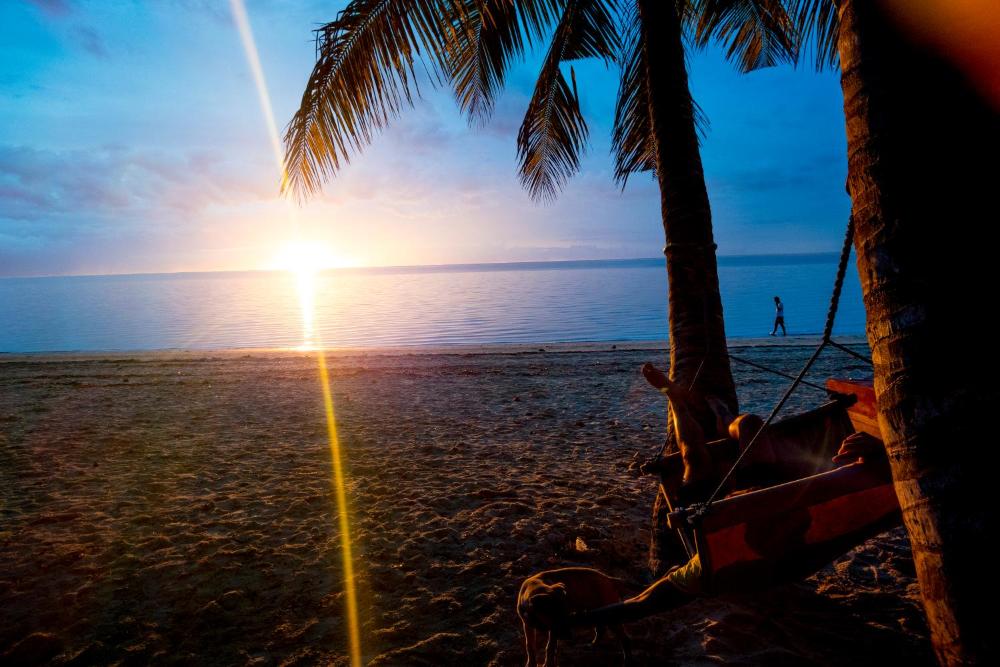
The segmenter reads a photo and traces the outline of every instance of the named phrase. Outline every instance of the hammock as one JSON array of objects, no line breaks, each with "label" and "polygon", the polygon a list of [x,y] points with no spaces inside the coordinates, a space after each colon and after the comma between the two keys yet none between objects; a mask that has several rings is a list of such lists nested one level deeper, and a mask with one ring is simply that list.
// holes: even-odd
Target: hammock
[{"label": "hammock", "polygon": [[[772,424],[766,433],[772,447],[782,462],[779,467],[784,478],[768,486],[715,501],[706,509],[676,507],[676,502],[684,467],[679,453],[665,457],[661,466],[661,487],[671,511],[667,516],[667,527],[676,531],[692,556],[696,552],[701,560],[703,590],[708,594],[756,589],[808,576],[859,543],[901,523],[899,507],[887,465],[880,463],[854,463],[837,467],[830,461],[845,437],[859,429],[878,436],[872,417],[874,409],[874,392],[869,384],[835,379],[826,384],[836,397],[822,407]],[[707,444],[714,461],[724,466],[737,460],[737,441],[728,439]],[[735,473],[730,479],[725,492],[754,482]]]},{"label": "hammock", "polygon": [[[667,527],[676,531],[689,557],[700,556],[704,592],[715,593],[752,589],[807,576],[865,540],[901,523],[901,515],[887,462],[854,463],[835,467],[831,460],[846,435],[862,430],[880,439],[874,393],[870,382],[828,379],[826,388],[832,400],[820,408],[772,423],[776,415],[803,379],[824,348],[829,345],[869,362],[858,353],[832,340],[832,330],[853,238],[853,221],[849,221],[823,337],[817,349],[743,451],[735,440],[723,439],[706,445],[717,469],[729,469],[707,501],[680,508],[679,502],[684,465],[679,452],[661,458],[656,467],[661,476],[660,489],[668,504]],[[754,444],[766,437],[779,462],[763,489],[752,468],[740,465]],[[727,498],[725,494],[749,488],[753,489]]]}]

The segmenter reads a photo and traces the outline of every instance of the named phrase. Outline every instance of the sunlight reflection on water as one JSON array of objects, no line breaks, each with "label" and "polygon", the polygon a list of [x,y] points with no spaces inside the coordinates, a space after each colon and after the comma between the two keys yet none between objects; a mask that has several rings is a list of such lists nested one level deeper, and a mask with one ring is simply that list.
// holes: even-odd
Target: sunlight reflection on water
[{"label": "sunlight reflection on water", "polygon": [[[615,263],[497,268],[470,267],[439,270],[335,270],[316,273],[306,286],[299,275],[287,272],[249,272],[0,279],[0,352],[171,349],[268,348],[308,349],[321,339],[327,347],[356,347],[517,342],[659,340],[666,338],[666,274],[661,260],[637,260]],[[729,337],[757,337],[769,333],[773,317],[772,297],[778,293],[784,302],[789,333],[820,333],[836,268],[834,256],[800,262],[736,263],[722,259],[719,270]],[[836,331],[841,334],[864,333],[864,316],[856,272],[849,270]]]}]

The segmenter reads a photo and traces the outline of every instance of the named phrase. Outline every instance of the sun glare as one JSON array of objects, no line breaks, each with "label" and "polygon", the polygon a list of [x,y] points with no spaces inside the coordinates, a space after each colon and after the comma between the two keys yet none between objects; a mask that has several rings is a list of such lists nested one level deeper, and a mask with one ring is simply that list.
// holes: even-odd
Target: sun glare
[{"label": "sun glare", "polygon": [[[361,626],[359,619],[345,477],[329,374],[323,347],[314,329],[315,292],[318,273],[324,269],[351,266],[352,263],[336,255],[328,246],[318,242],[291,241],[283,247],[276,258],[274,268],[294,272],[297,277],[299,296],[303,314],[304,342],[303,348],[312,349],[314,345],[318,364],[328,436],[332,473],[331,485],[334,496],[341,544],[348,646],[351,667],[362,667]],[[259,99],[266,121],[269,136],[283,186],[287,181],[282,149],[261,65],[243,0],[230,0],[231,9],[257,89]],[[290,222],[297,227],[295,207],[289,207]]]},{"label": "sun glare", "polygon": [[299,273],[314,273],[328,269],[356,267],[359,263],[352,259],[336,253],[327,245],[321,242],[303,241],[292,241],[284,244],[277,254],[272,262],[271,268]]}]

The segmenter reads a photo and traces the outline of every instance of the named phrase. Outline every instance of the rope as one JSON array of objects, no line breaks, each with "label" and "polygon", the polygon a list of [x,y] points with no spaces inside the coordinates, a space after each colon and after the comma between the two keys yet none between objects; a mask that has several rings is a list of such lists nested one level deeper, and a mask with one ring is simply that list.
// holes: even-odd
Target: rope
[{"label": "rope", "polygon": [[874,365],[871,359],[835,341],[831,340],[830,339],[829,344],[834,347],[870,365]]},{"label": "rope", "polygon": [[826,325],[824,329],[823,339],[824,343],[829,342],[831,337],[834,322],[839,304],[840,297],[848,261],[853,243],[854,227],[853,217],[850,217],[847,228],[838,267],[838,271],[832,296],[828,312]]},{"label": "rope", "polygon": [[[795,376],[789,374],[779,370],[748,360],[730,354],[729,357],[732,360],[785,378],[794,380]],[[830,391],[825,387],[802,379],[801,384],[826,392]]]},{"label": "rope", "polygon": [[701,504],[695,508],[693,518],[698,519],[709,509],[742,461],[799,385],[804,382],[804,377],[827,345],[831,343],[831,336],[853,241],[854,221],[851,217],[848,223],[839,263],[838,270],[828,312],[822,341],[764,422],[705,503]]},{"label": "rope", "polygon": [[705,503],[696,512],[696,516],[702,515],[716,499],[744,458],[758,440],[760,435],[764,432],[801,382],[805,374],[811,367],[826,346],[825,339],[817,348],[811,357],[764,422],[730,469]]},{"label": "rope", "polygon": [[663,249],[663,253],[668,256],[672,251],[679,250],[697,250],[714,252],[717,248],[717,244],[713,242],[709,243],[679,242],[668,242]]}]

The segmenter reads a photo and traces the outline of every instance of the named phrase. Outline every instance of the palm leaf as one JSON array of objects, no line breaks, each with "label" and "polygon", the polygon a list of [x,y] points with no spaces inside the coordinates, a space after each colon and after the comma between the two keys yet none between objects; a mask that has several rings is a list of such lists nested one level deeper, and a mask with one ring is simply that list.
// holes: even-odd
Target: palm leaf
[{"label": "palm leaf", "polygon": [[596,57],[611,61],[619,47],[614,0],[566,0],[565,7],[554,34],[518,135],[518,153],[521,182],[534,199],[553,199],[566,182],[579,168],[579,160],[587,144],[588,128],[580,110],[574,72],[571,67],[572,86],[566,81],[561,68],[562,63],[578,59]]},{"label": "palm leaf", "polygon": [[448,45],[456,39],[454,26],[462,23],[465,9],[462,0],[354,0],[333,21],[317,30],[317,60],[306,86],[299,108],[285,129],[285,176],[281,189],[294,191],[300,197],[319,191],[325,180],[349,161],[351,153],[366,147],[381,129],[418,95],[414,66],[424,48],[433,75],[446,71]]},{"label": "palm leaf", "polygon": [[801,36],[803,43],[814,49],[816,70],[821,70],[827,67],[837,69],[839,65],[838,39],[839,35],[839,15],[836,0],[790,0],[789,12],[796,27]]},{"label": "palm leaf", "polygon": [[[618,58],[621,74],[616,103],[612,144],[615,180],[624,188],[630,175],[637,172],[656,171],[656,156],[648,104],[648,82],[643,55],[643,43],[638,14],[634,10],[623,15],[622,36],[622,47]],[[704,136],[708,123],[707,118],[695,101],[691,99],[689,90],[678,91],[678,104],[684,103],[685,97],[689,100],[699,136]]]},{"label": "palm leaf", "polygon": [[506,73],[512,64],[523,57],[526,51],[559,14],[559,0],[466,0],[464,21],[449,49],[449,74],[456,98],[462,111],[467,115],[471,123],[483,123],[490,117],[496,99],[503,87]]},{"label": "palm leaf", "polygon": [[784,62],[794,62],[797,56],[798,37],[792,21],[786,12],[782,0],[695,0],[691,15],[696,20],[695,33],[695,43],[699,46],[704,46],[711,41],[718,41],[727,48],[727,58],[736,63],[743,73],[758,69],[774,66]]},{"label": "palm leaf", "polygon": [[642,37],[637,14],[633,11],[623,31],[623,46],[619,59],[621,74],[616,103],[612,140],[612,150],[615,160],[614,177],[624,187],[630,174],[642,171],[655,171],[656,162],[648,104],[648,82],[644,65]]}]

